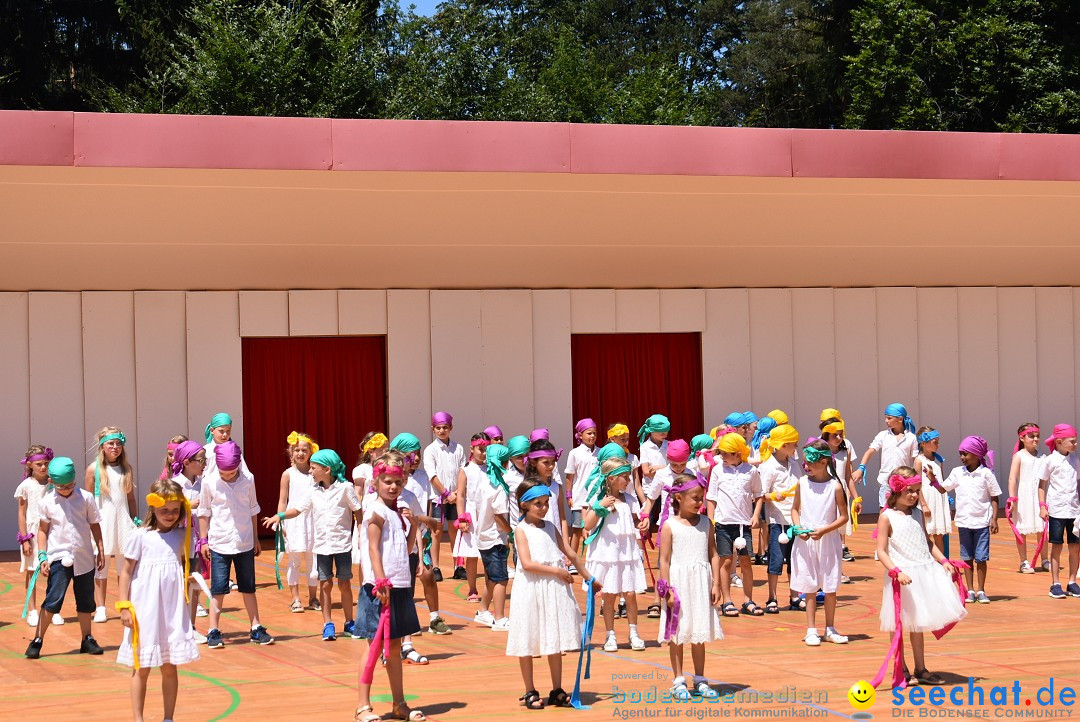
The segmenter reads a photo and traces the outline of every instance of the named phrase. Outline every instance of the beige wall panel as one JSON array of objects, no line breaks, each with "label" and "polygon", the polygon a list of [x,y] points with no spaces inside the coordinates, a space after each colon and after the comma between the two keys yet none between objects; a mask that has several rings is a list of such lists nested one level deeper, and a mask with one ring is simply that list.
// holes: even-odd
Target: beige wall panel
[{"label": "beige wall panel", "polygon": [[[794,359],[794,403],[789,412],[804,438],[818,435],[817,427],[822,409],[836,406],[835,344],[833,320],[833,289],[797,289],[791,291],[793,355]],[[754,410],[758,415],[771,409]]]},{"label": "beige wall panel", "polygon": [[345,335],[385,335],[387,328],[387,308],[386,291],[382,290],[338,290],[338,333]]},{"label": "beige wall panel", "polygon": [[239,320],[241,337],[286,337],[290,335],[289,330],[290,319],[289,312],[289,293],[285,291],[239,291]]},{"label": "beige wall panel", "polygon": [[534,419],[530,428],[510,430],[503,426],[503,431],[511,435],[529,432],[534,427],[546,427],[550,429],[552,442],[558,447],[570,449],[573,441],[571,357],[571,324],[572,292],[563,290],[533,290],[533,359]]},{"label": "beige wall panel", "polygon": [[[866,450],[874,435],[883,428],[882,408],[877,407],[877,328],[876,297],[873,289],[836,289],[834,293],[835,370],[837,406],[844,416],[846,432],[860,457]],[[868,513],[877,509],[876,481],[877,458],[869,464],[868,484],[859,490],[864,499],[864,508]]]},{"label": "beige wall panel", "polygon": [[918,360],[917,346],[918,336],[917,302],[915,288],[878,288],[876,292],[878,362],[878,405],[883,408],[890,403],[898,402],[904,404],[915,423],[920,424]]},{"label": "beige wall panel", "polygon": [[[121,429],[127,438],[126,452],[128,460],[136,471],[142,472],[138,451],[137,426],[135,358],[134,299],[132,292],[85,292],[82,299],[84,426],[88,444],[92,442],[96,431],[105,426],[115,426]],[[141,482],[145,477],[141,473],[137,480]],[[159,467],[154,474],[153,479],[160,471]]]},{"label": "beige wall panel", "polygon": [[139,452],[139,480],[143,487],[160,472],[168,440],[175,435],[183,434],[202,443],[204,422],[199,427],[190,427],[188,417],[187,362],[185,330],[186,306],[184,292],[136,292],[134,297],[136,398],[137,402],[137,440]]},{"label": "beige wall panel", "polygon": [[427,290],[388,290],[387,295],[387,376],[389,433],[390,439],[398,433],[407,431],[416,434],[424,444],[430,439],[430,419],[432,403],[432,362],[429,297]]},{"label": "beige wall panel", "polygon": [[[1074,338],[1074,343],[1080,348],[1080,330],[1075,322],[1075,319],[1080,319],[1080,288],[1073,288],[1073,312],[1074,322],[1073,326]],[[1077,406],[1074,410],[1073,420],[1069,422],[1076,426],[1080,419],[1080,394],[1076,399]],[[1075,380],[1076,388],[1080,388],[1080,366],[1075,367]],[[1041,438],[1045,438],[1050,432],[1046,431]],[[1050,422],[1040,422],[1042,425]]]},{"label": "beige wall panel", "polygon": [[618,332],[637,333],[656,333],[661,330],[660,315],[660,300],[659,291],[655,289],[639,290],[629,290],[621,289],[615,291],[616,329]]},{"label": "beige wall panel", "polygon": [[[784,289],[750,289],[749,296],[752,407],[727,407],[723,414],[733,411],[744,411],[748,408],[761,409],[765,412],[778,407],[791,415],[793,411],[794,393],[794,368],[793,364],[791,291]],[[805,436],[805,429],[798,429]]]},{"label": "beige wall panel", "polygon": [[[1037,334],[1036,366],[1039,380],[1039,420],[1048,430],[1043,438],[1049,437],[1049,430],[1057,423],[1075,423],[1075,378],[1074,363],[1075,353],[1072,308],[1072,288],[1036,288],[1035,293],[1035,303]],[[1017,418],[1014,425],[1026,420]],[[1009,343],[1010,339],[1002,339],[1004,343]]]},{"label": "beige wall panel", "polygon": [[338,305],[337,292],[333,290],[302,290],[298,291],[289,291],[289,336],[332,336],[338,334]]},{"label": "beige wall panel", "polygon": [[[993,288],[960,288],[958,292],[958,325],[960,380],[957,391],[961,408],[959,437],[943,449],[946,453],[955,448],[960,439],[969,435],[984,436],[997,454],[1003,453],[1000,441],[1000,409],[996,391],[999,387],[998,358],[997,290]],[[1006,452],[1002,463],[994,468],[1000,484],[1007,482],[1007,465],[1004,460],[1009,456]],[[955,462],[958,458],[955,451],[948,457]],[[1006,471],[1002,475],[1002,465]]]},{"label": "beige wall panel", "polygon": [[[481,386],[476,375],[482,364],[481,335],[481,291],[441,291],[433,290],[430,295],[432,384],[431,411],[446,411],[453,415],[455,428],[454,438],[461,441],[484,427],[483,420]],[[426,437],[430,439],[430,428]]]},{"label": "beige wall panel", "polygon": [[5,340],[0,346],[0,367],[4,372],[6,379],[0,386],[0,405],[4,410],[4,432],[0,437],[0,453],[8,462],[0,482],[0,492],[9,503],[9,512],[0,515],[0,550],[16,550],[17,523],[12,496],[21,479],[21,468],[17,465],[31,442],[49,446],[52,442],[45,436],[31,440],[29,366],[28,293],[0,293],[0,335]]},{"label": "beige wall panel", "polygon": [[480,291],[481,345],[482,362],[478,369],[461,377],[458,383],[470,387],[480,412],[480,420],[474,428],[462,428],[458,435],[463,439],[492,424],[497,424],[507,433],[512,429],[531,429],[534,416],[533,366],[534,362],[532,291]]},{"label": "beige wall panel", "polygon": [[665,289],[659,291],[660,297],[660,329],[664,332],[700,332],[706,329],[706,314],[705,291],[700,289]]},{"label": "beige wall panel", "polygon": [[[999,288],[997,292],[999,379],[998,388],[1001,413],[998,444],[995,448],[1002,465],[1010,462],[1013,447],[1017,441],[1016,428],[1024,421],[1036,421],[1046,430],[1053,421],[1042,419],[1039,414],[1040,388],[1045,388],[1048,384],[1040,383],[1036,360],[1038,341],[1036,318],[1036,291],[1031,288]],[[1001,481],[1007,483],[1007,472],[1003,470]],[[1067,335],[1071,344],[1072,328]],[[1002,491],[1008,491],[1003,484]],[[1049,429],[1044,434],[1049,435]]]},{"label": "beige wall panel", "polygon": [[754,406],[751,391],[751,362],[749,300],[748,291],[744,289],[705,290],[705,302],[707,325],[702,334],[702,364],[704,395],[704,419],[707,429],[719,424],[732,409],[763,411]]},{"label": "beige wall panel", "polygon": [[919,415],[915,420],[919,426],[928,425],[938,429],[941,435],[941,453],[955,460],[955,453],[948,454],[959,442],[960,406],[958,402],[959,368],[957,292],[954,288],[933,289],[917,289],[916,298],[918,316],[917,351],[919,382]]},{"label": "beige wall panel", "polygon": [[579,289],[570,291],[569,299],[572,325],[572,333],[612,333],[617,332],[616,291],[612,289]]},{"label": "beige wall panel", "polygon": [[[187,292],[185,300],[185,319],[187,331],[187,382],[189,435],[198,439],[213,415],[218,412],[227,412],[233,419],[233,438],[243,447],[243,404],[241,339],[239,332],[239,305],[237,292]],[[266,389],[265,393],[274,393],[274,389]]]},{"label": "beige wall panel", "polygon": [[30,292],[29,299],[30,436],[34,441],[52,448],[57,456],[68,456],[74,460],[77,467],[86,462],[89,440],[84,424],[84,411],[81,293]]}]

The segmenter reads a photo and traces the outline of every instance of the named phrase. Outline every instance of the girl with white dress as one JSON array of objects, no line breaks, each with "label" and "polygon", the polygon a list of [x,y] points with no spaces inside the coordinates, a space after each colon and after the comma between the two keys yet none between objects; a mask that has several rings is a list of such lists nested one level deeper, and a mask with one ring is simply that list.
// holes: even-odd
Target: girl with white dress
[{"label": "girl with white dress", "polygon": [[[583,622],[581,613],[572,591],[573,579],[564,560],[580,566],[578,555],[564,543],[564,536],[556,526],[545,518],[553,498],[548,483],[535,475],[528,475],[516,490],[520,519],[515,531],[517,566],[509,622],[506,655],[518,658],[526,692],[521,700],[527,709],[542,709],[545,705],[535,687],[533,673],[533,657],[546,656],[553,684],[546,704],[563,707],[570,706],[570,697],[562,688],[562,653],[579,649],[582,640]],[[586,568],[584,580],[593,579]],[[594,592],[602,588],[594,582]]]},{"label": "girl with white dress", "polygon": [[197,660],[199,656],[186,597],[187,571],[184,564],[190,553],[190,510],[180,485],[171,480],[156,481],[147,497],[148,513],[143,526],[129,535],[123,553],[124,565],[120,576],[117,609],[125,629],[124,638],[117,655],[117,662],[132,667],[131,696],[135,722],[142,722],[147,682],[151,668],[161,668],[165,721],[170,722],[174,715],[178,687],[177,666]]},{"label": "girl with white dress", "polygon": [[[1018,438],[1009,472],[1007,509],[1011,509],[1011,521],[1015,528],[1017,549],[1020,560],[1019,573],[1031,574],[1035,572],[1028,560],[1026,535],[1042,535],[1045,524],[1040,516],[1039,495],[1039,482],[1042,460],[1039,455],[1040,428],[1033,422],[1026,422],[1018,427]],[[1049,545],[1044,545],[1041,551],[1042,567],[1049,571]]]},{"label": "girl with white dress", "polygon": [[479,503],[481,484],[489,484],[486,460],[486,451],[491,442],[489,436],[484,432],[479,432],[470,439],[470,455],[466,465],[458,472],[458,517],[454,524],[459,531],[453,550],[454,558],[464,558],[468,591],[467,601],[476,602],[481,599],[477,587],[477,571],[480,554],[477,542],[475,523],[479,515]]},{"label": "girl with white dress", "polygon": [[791,542],[791,589],[805,594],[808,627],[804,639],[807,646],[820,646],[821,640],[816,627],[816,592],[823,591],[826,623],[825,640],[838,644],[847,644],[848,638],[838,633],[835,626],[836,592],[840,582],[843,541],[840,530],[844,529],[849,517],[844,491],[837,477],[828,442],[816,440],[804,447],[803,452],[807,473],[797,484],[791,511],[792,523],[796,529],[810,530],[798,534]]},{"label": "girl with white dress", "polygon": [[[671,694],[674,699],[684,701],[694,696],[715,700],[719,695],[705,680],[705,643],[723,638],[717,607],[721,602],[720,564],[710,519],[700,512],[708,483],[702,476],[682,473],[674,477],[669,497],[670,515],[660,532],[659,576],[657,580],[657,592],[663,602],[658,642],[668,641],[674,680]],[[690,690],[683,672],[684,646],[689,642],[697,681]]]},{"label": "girl with white dress", "polygon": [[96,588],[95,592],[96,610],[93,619],[94,623],[105,623],[107,618],[105,604],[108,582],[109,558],[114,557],[118,575],[121,565],[121,558],[128,535],[135,527],[135,519],[138,513],[132,469],[127,459],[125,451],[126,438],[121,430],[113,426],[106,426],[96,433],[97,459],[86,468],[85,481],[86,489],[94,494],[100,512],[103,552],[106,558],[105,566],[95,573]]},{"label": "girl with white dress", "polygon": [[877,557],[889,574],[885,579],[880,616],[881,631],[896,632],[895,593],[891,577],[899,584],[900,623],[909,634],[915,665],[914,674],[910,673],[903,661],[903,638],[899,640],[899,654],[908,686],[920,683],[935,685],[943,684],[941,677],[926,670],[924,651],[924,632],[940,631],[964,618],[966,611],[950,574],[951,565],[936,546],[928,546],[922,527],[912,516],[912,510],[918,502],[921,489],[921,477],[910,467],[897,468],[888,481],[889,494],[877,525]]},{"label": "girl with white dress", "polygon": [[922,483],[917,510],[921,506],[923,523],[926,534],[940,551],[944,554],[944,540],[952,531],[952,516],[946,493],[940,483],[944,477],[941,467],[944,459],[938,452],[940,444],[940,432],[932,427],[924,426],[919,428],[917,435],[919,455],[914,460],[913,468],[920,477]]},{"label": "girl with white dress", "polygon": [[[179,485],[193,515],[198,507],[202,484],[202,472],[206,464],[206,453],[202,445],[192,440],[180,442],[173,452],[173,460],[170,464],[171,480]],[[195,524],[190,525],[189,570],[200,571],[203,567],[199,552],[199,534]],[[189,611],[192,619],[209,616],[207,610],[198,604],[199,592],[194,589],[189,589],[190,597]],[[206,638],[195,629],[194,634],[196,642],[201,644],[206,642]],[[205,578],[209,578],[209,567],[200,572]]]},{"label": "girl with white dress", "polygon": [[[52,450],[44,446],[35,444],[30,446],[21,461],[23,468],[23,479],[16,489],[14,496],[17,501],[18,542],[20,547],[20,570],[24,575],[24,581],[29,599],[28,606],[30,610],[26,617],[28,626],[36,628],[38,624],[38,615],[36,597],[36,587],[33,591],[30,587],[38,562],[37,534],[40,517],[39,506],[47,490],[51,489],[48,473],[48,464],[54,457]],[[64,624],[63,617],[54,614],[52,625]]]},{"label": "girl with white dress", "polygon": [[640,556],[637,526],[639,507],[631,486],[632,468],[626,460],[613,458],[602,462],[600,472],[602,489],[597,500],[586,513],[584,524],[585,542],[589,549],[586,560],[586,569],[603,587],[603,614],[606,631],[605,651],[614,652],[618,649],[614,624],[618,595],[624,597],[629,623],[629,642],[633,651],[643,651],[646,645],[637,630],[638,612],[637,594],[645,592],[646,584],[644,567]]},{"label": "girl with white dress", "polygon": [[[291,613],[303,613],[304,606],[300,598],[300,564],[306,565],[307,573],[309,606],[313,609],[320,609],[318,571],[314,559],[314,528],[313,515],[306,511],[294,518],[286,519],[283,523],[285,549],[288,559],[286,581],[292,593]],[[306,499],[315,483],[311,473],[310,457],[319,450],[318,444],[306,433],[294,431],[287,437],[286,455],[290,458],[291,464],[281,475],[277,512],[283,512],[290,508],[299,508]]]}]

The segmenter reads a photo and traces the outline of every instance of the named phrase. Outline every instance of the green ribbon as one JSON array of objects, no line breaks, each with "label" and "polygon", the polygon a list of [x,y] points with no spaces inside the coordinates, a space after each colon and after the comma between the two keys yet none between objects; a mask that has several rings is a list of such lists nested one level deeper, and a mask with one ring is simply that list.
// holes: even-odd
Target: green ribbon
[{"label": "green ribbon", "polygon": [[426,529],[425,530],[422,535],[422,539],[424,543],[422,550],[422,556],[423,562],[426,566],[430,567],[432,563],[432,558],[430,552],[432,545],[432,535],[430,530]]},{"label": "green ribbon", "polygon": [[[591,508],[601,518],[596,527],[585,541],[585,545],[590,545],[597,537],[604,524],[605,520],[611,511],[605,507],[598,500],[593,502]],[[633,470],[629,464],[624,464],[613,469],[606,474],[601,474],[601,482],[600,487],[606,489],[606,483],[608,478],[629,473]]]},{"label": "green ribbon", "polygon": [[494,488],[503,490],[509,499],[510,491],[508,485],[504,479],[504,468],[509,458],[509,449],[505,446],[498,444],[489,444],[486,449],[486,458],[488,479]]},{"label": "green ribbon", "polygon": [[37,581],[41,572],[41,563],[47,561],[47,555],[44,551],[39,551],[38,556],[38,562],[30,580],[21,616],[22,620],[26,618],[28,614],[30,601],[35,591]]},{"label": "green ribbon", "polygon": [[790,528],[788,533],[789,539],[794,540],[795,537],[804,534],[811,534],[815,532],[815,529],[803,527],[799,525],[792,525]]},{"label": "green ribbon", "polygon": [[94,479],[95,477],[94,494],[96,500],[100,500],[100,491],[101,493],[100,484],[101,479],[100,470],[100,464],[95,461]]},{"label": "green ribbon", "polygon": [[275,575],[277,586],[279,590],[283,589],[280,571],[280,559],[281,553],[285,551],[283,530],[280,522],[275,531]]},{"label": "green ribbon", "polygon": [[615,458],[626,459],[626,450],[620,445],[614,442],[608,442],[597,454],[597,462],[585,482],[586,496],[586,503],[599,499],[607,477],[603,476],[601,472],[601,467],[604,461]]},{"label": "green ribbon", "polygon": [[818,461],[822,458],[831,457],[833,453],[828,449],[820,450],[812,446],[808,446],[803,448],[805,459],[812,464]]}]

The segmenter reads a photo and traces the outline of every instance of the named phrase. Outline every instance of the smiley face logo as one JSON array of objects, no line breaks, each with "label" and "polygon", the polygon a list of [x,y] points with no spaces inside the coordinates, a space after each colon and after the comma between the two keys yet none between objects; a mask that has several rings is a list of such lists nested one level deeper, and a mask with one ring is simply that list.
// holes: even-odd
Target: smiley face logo
[{"label": "smiley face logo", "polygon": [[853,708],[857,710],[866,710],[873,706],[876,700],[876,690],[863,680],[860,680],[850,687],[848,694],[848,699]]}]

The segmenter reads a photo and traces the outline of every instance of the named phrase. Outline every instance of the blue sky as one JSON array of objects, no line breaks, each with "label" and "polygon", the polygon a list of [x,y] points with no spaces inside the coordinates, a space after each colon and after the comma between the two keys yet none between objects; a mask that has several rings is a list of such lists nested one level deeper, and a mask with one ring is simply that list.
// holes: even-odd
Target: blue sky
[{"label": "blue sky", "polygon": [[399,0],[403,9],[409,7],[409,5],[416,5],[415,11],[418,15],[431,16],[434,12],[440,0]]}]

